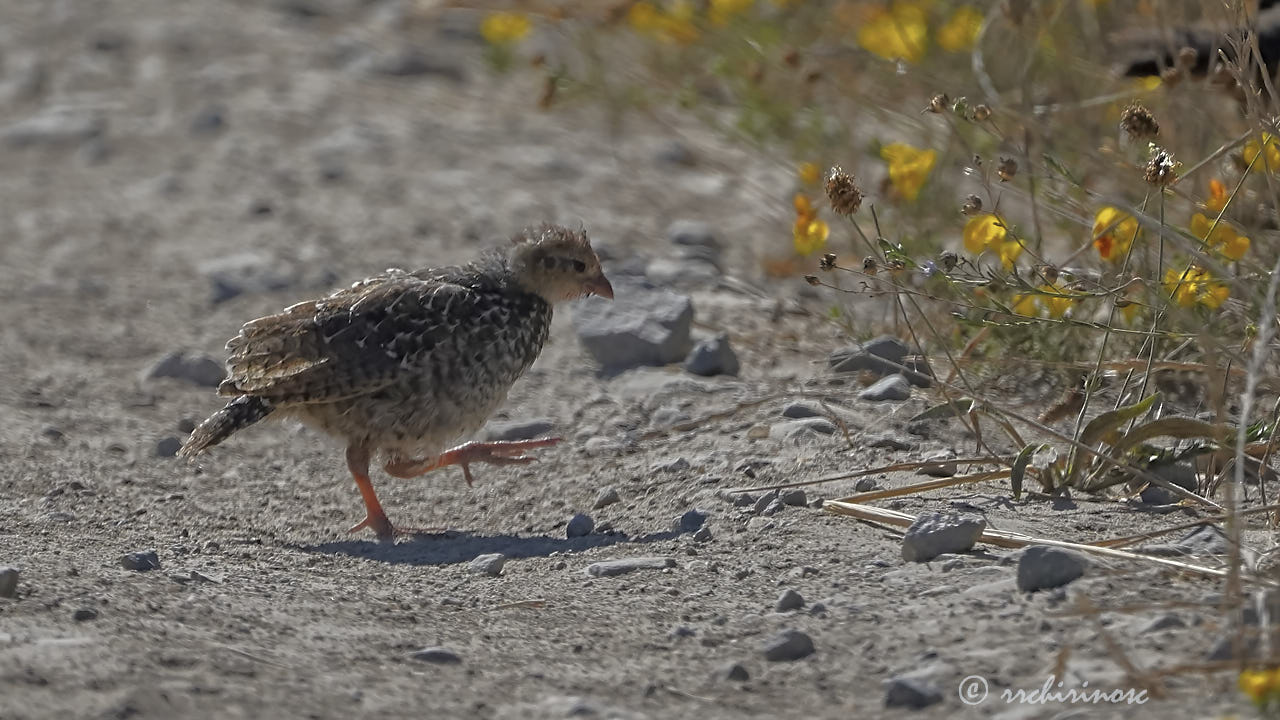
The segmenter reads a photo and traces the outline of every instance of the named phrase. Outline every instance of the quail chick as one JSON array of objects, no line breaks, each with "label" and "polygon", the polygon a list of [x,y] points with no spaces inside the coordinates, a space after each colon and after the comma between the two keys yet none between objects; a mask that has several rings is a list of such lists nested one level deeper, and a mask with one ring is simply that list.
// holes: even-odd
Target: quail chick
[{"label": "quail chick", "polygon": [[536,360],[549,333],[554,303],[593,294],[611,299],[614,293],[585,234],[552,224],[521,232],[505,252],[493,252],[465,266],[414,271],[390,270],[320,299],[295,304],[282,312],[250,321],[228,343],[228,376],[217,390],[231,401],[196,428],[179,452],[191,459],[238,431],[269,417],[293,418],[345,442],[347,464],[366,506],[366,517],[349,531],[370,528],[381,541],[392,541],[396,531],[383,510],[369,478],[370,462],[379,457],[387,474],[408,479],[448,465],[461,465],[467,484],[472,484],[471,463],[516,464],[533,461],[523,451],[555,444],[559,438],[504,442],[469,442],[452,447],[459,439],[477,431],[503,402],[514,381]]}]

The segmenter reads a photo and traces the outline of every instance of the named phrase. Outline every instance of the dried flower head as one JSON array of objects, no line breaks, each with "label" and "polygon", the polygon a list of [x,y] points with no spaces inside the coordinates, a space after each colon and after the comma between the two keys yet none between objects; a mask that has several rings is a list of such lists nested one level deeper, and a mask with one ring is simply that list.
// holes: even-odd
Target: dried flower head
[{"label": "dried flower head", "polygon": [[944,271],[949,272],[955,268],[958,263],[958,254],[952,251],[948,250],[942,252],[939,257],[939,260]]},{"label": "dried flower head", "polygon": [[939,114],[946,112],[949,101],[948,96],[944,93],[938,93],[932,97],[928,106],[924,112]]},{"label": "dried flower head", "polygon": [[1144,178],[1147,183],[1160,187],[1164,187],[1178,178],[1177,169],[1179,164],[1167,150],[1152,145],[1152,156],[1145,167]]},{"label": "dried flower head", "polygon": [[1181,68],[1175,67],[1164,68],[1160,75],[1161,84],[1167,87],[1171,87],[1176,85],[1184,78],[1184,72]]},{"label": "dried flower head", "polygon": [[862,264],[863,272],[869,275],[873,275],[877,274],[878,268],[877,260],[873,256],[868,256],[863,259]]},{"label": "dried flower head", "polygon": [[857,212],[861,205],[864,196],[861,189],[857,184],[854,178],[843,170],[840,166],[833,166],[828,172],[825,181],[825,189],[832,208],[837,214],[849,216]]},{"label": "dried flower head", "polygon": [[985,104],[979,104],[974,107],[973,114],[974,121],[983,122],[991,118],[992,112],[989,106]]},{"label": "dried flower head", "polygon": [[821,270],[829,271],[835,268],[837,260],[837,257],[835,253],[825,253],[822,257],[819,265]]},{"label": "dried flower head", "polygon": [[820,280],[817,276],[811,275],[805,275],[804,279],[809,285],[813,286],[817,286],[821,284]]},{"label": "dried flower head", "polygon": [[1055,284],[1059,277],[1059,272],[1057,268],[1051,265],[1043,265],[1038,268],[1039,273],[1048,284]]},{"label": "dried flower head", "polygon": [[983,203],[980,197],[974,194],[969,194],[965,200],[961,209],[962,213],[967,216],[974,216],[981,212],[983,207]]},{"label": "dried flower head", "polygon": [[1144,106],[1136,102],[1132,102],[1123,110],[1120,123],[1120,127],[1131,140],[1150,140],[1158,136],[1160,129],[1159,125],[1150,111]]},{"label": "dried flower head", "polygon": [[1199,57],[1199,53],[1197,49],[1193,47],[1187,46],[1180,49],[1177,55],[1176,66],[1184,70],[1188,70],[1192,68],[1197,64]]},{"label": "dried flower head", "polygon": [[997,169],[997,174],[1000,178],[1002,182],[1006,182],[1010,180],[1016,175],[1018,167],[1016,162],[1013,158],[1001,157]]}]

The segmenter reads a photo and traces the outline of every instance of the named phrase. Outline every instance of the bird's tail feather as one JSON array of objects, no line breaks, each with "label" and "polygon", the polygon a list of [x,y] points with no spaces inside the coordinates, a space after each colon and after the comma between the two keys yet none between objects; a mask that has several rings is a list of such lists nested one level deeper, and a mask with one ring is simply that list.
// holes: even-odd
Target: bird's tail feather
[{"label": "bird's tail feather", "polygon": [[192,458],[209,448],[221,442],[234,433],[259,421],[268,416],[275,408],[269,401],[259,397],[245,395],[232,400],[221,410],[211,416],[197,427],[183,445],[178,454],[183,457]]}]

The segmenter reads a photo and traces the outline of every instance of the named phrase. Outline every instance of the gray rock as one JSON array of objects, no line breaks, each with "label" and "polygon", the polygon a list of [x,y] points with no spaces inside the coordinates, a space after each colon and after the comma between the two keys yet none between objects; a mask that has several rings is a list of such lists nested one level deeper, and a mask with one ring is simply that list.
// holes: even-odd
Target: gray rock
[{"label": "gray rock", "polygon": [[786,505],[798,507],[802,507],[808,504],[808,500],[805,490],[798,488],[781,490],[779,496],[779,501]]},{"label": "gray rock", "polygon": [[1020,591],[1029,592],[1062,587],[1084,575],[1089,563],[1080,553],[1051,546],[1036,545],[1026,548],[1021,554],[1017,568],[1017,586]]},{"label": "gray rock", "polygon": [[718,671],[717,675],[725,680],[735,682],[745,682],[750,680],[750,675],[746,667],[742,663],[734,662],[723,667]]},{"label": "gray rock", "polygon": [[155,455],[158,457],[174,457],[182,445],[182,441],[176,437],[171,436],[167,436],[157,441],[155,448]]},{"label": "gray rock", "polygon": [[57,147],[75,146],[102,135],[106,129],[106,121],[98,111],[71,107],[51,107],[0,130],[0,141],[13,148],[19,148],[36,146]]},{"label": "gray rock", "polygon": [[[688,168],[697,164],[697,158],[691,149],[684,143],[677,140],[672,140],[664,143],[655,154],[655,161],[660,165],[664,165]],[[667,230],[670,238],[671,230]],[[675,221],[679,222],[691,222],[689,221]]]},{"label": "gray rock", "polygon": [[586,454],[593,457],[618,454],[624,451],[626,447],[624,443],[614,438],[600,436],[596,436],[588,439],[583,445],[583,449]]},{"label": "gray rock", "polygon": [[972,549],[986,526],[985,520],[975,517],[966,517],[951,513],[935,513],[918,517],[908,529],[903,539],[902,556],[905,561],[925,562],[945,553],[967,552]]},{"label": "gray rock", "polygon": [[878,489],[878,483],[872,478],[869,477],[859,478],[855,484],[855,490],[858,492],[870,492]]},{"label": "gray rock", "polygon": [[73,611],[72,619],[77,622],[82,622],[94,620],[98,618],[99,614],[97,610],[90,608],[80,608]]},{"label": "gray rock", "polygon": [[453,651],[443,647],[437,646],[433,646],[418,650],[410,654],[411,659],[434,664],[456,664],[461,663],[461,657]]},{"label": "gray rock", "polygon": [[672,222],[667,229],[667,238],[674,246],[683,247],[709,248],[719,251],[721,246],[712,225],[703,221],[678,219]]},{"label": "gray rock", "polygon": [[668,636],[676,639],[690,637],[694,636],[696,633],[695,629],[685,625],[679,625],[674,627],[668,632]]},{"label": "gray rock", "polygon": [[787,405],[782,412],[782,416],[791,419],[799,419],[815,417],[824,417],[824,413],[816,404],[807,402],[794,402]]},{"label": "gray rock", "polygon": [[609,487],[601,490],[597,496],[593,504],[593,509],[600,509],[616,503],[620,502],[620,497],[616,489]]},{"label": "gray rock", "polygon": [[[1148,468],[1150,472],[1174,485],[1193,492],[1198,488],[1197,474],[1194,466],[1188,463],[1165,463]],[[1142,502],[1157,505],[1167,505],[1179,502],[1182,498],[1171,490],[1154,484],[1149,484],[1140,492],[1139,496]]]},{"label": "gray rock", "polygon": [[20,569],[10,566],[2,566],[0,569],[0,598],[12,598],[16,596],[17,589],[20,578]]},{"label": "gray rock", "polygon": [[916,446],[914,443],[890,436],[880,436],[869,441],[868,446],[874,448],[885,449],[897,451],[906,451],[913,450]]},{"label": "gray rock", "polygon": [[901,371],[902,373],[912,385],[923,388],[931,388],[935,379],[930,365],[927,359],[923,356],[914,356],[906,358],[903,364],[910,369]]},{"label": "gray rock", "polygon": [[644,277],[656,286],[675,288],[686,290],[695,290],[716,285],[721,273],[715,264],[700,258],[668,257],[660,257],[649,261],[644,269]]},{"label": "gray rock", "polygon": [[656,473],[673,473],[682,472],[689,469],[691,466],[690,462],[684,457],[677,457],[653,463],[650,467],[650,471]]},{"label": "gray rock", "polygon": [[209,356],[179,351],[174,351],[160,358],[142,372],[141,379],[145,381],[161,378],[174,378],[204,387],[217,387],[226,376],[223,364]]},{"label": "gray rock", "polygon": [[774,499],[761,511],[760,515],[767,517],[774,515],[783,510],[787,506],[778,499]]},{"label": "gray rock", "polygon": [[732,496],[732,503],[734,507],[743,507],[754,506],[757,498],[749,493],[739,493]]},{"label": "gray rock", "polygon": [[155,550],[148,550],[125,553],[120,559],[120,564],[124,569],[142,572],[159,569],[161,565]]},{"label": "gray rock", "polygon": [[628,281],[616,283],[614,301],[590,298],[575,302],[573,323],[580,341],[607,373],[614,373],[640,366],[659,366],[683,360],[692,348],[690,331],[694,314],[692,302],[688,296]]},{"label": "gray rock", "polygon": [[809,656],[815,652],[814,644],[810,636],[803,632],[791,629],[780,632],[768,640],[763,647],[763,654],[766,660],[771,662],[794,661]]},{"label": "gray rock", "polygon": [[1141,551],[1145,554],[1161,556],[1192,556],[1225,555],[1229,553],[1230,547],[1229,542],[1223,530],[1215,525],[1202,525],[1173,543],[1152,545],[1143,547]]},{"label": "gray rock", "polygon": [[736,376],[740,369],[739,362],[729,342],[727,334],[722,334],[714,338],[699,342],[686,358],[684,366],[685,370],[690,373],[703,376],[726,375]]},{"label": "gray rock", "polygon": [[1145,634],[1156,632],[1167,629],[1180,628],[1186,627],[1186,622],[1178,615],[1171,613],[1164,613],[1152,619],[1139,629],[1138,633]]},{"label": "gray rock", "polygon": [[595,521],[589,516],[582,513],[578,513],[573,516],[566,525],[566,534],[567,538],[573,538],[587,536],[595,529]]},{"label": "gray rock", "polygon": [[762,495],[755,501],[752,512],[760,514],[774,502],[778,500],[779,494],[778,490],[773,490]]},{"label": "gray rock", "polygon": [[256,252],[244,252],[215,259],[200,264],[197,269],[210,284],[210,303],[218,304],[244,294],[276,292],[301,285],[301,275],[295,266]]},{"label": "gray rock", "polygon": [[903,707],[913,709],[922,709],[942,701],[942,694],[937,688],[923,680],[906,676],[890,678],[885,683],[886,693],[884,703],[886,707]]},{"label": "gray rock", "polygon": [[670,557],[636,557],[610,560],[593,563],[585,569],[586,574],[596,577],[608,577],[621,575],[640,570],[658,570],[675,567],[676,563],[675,559]]},{"label": "gray rock", "polygon": [[554,428],[554,422],[549,418],[537,418],[524,420],[490,421],[481,433],[486,441],[508,441],[536,439],[550,434]]},{"label": "gray rock", "polygon": [[690,420],[689,415],[678,407],[671,405],[665,405],[656,409],[652,414],[650,418],[651,425],[656,429],[667,429]]},{"label": "gray rock", "polygon": [[798,591],[789,588],[783,591],[776,600],[775,607],[775,611],[781,613],[799,609],[804,606],[805,602],[804,598]]},{"label": "gray rock", "polygon": [[858,397],[862,400],[876,402],[892,402],[905,401],[911,397],[911,383],[901,374],[893,374],[882,378],[859,393]]},{"label": "gray rock", "polygon": [[674,523],[674,529],[680,533],[692,533],[697,531],[703,527],[709,515],[706,511],[699,509],[691,509],[682,514]]},{"label": "gray rock", "polygon": [[831,353],[828,362],[831,369],[837,372],[848,372],[871,371],[884,375],[898,373],[908,351],[906,345],[894,336],[881,336],[861,345],[839,349]]},{"label": "gray rock", "polygon": [[953,477],[958,471],[958,464],[955,460],[955,453],[950,451],[937,451],[929,454],[922,460],[928,464],[922,466],[917,470],[917,474],[935,477]]},{"label": "gray rock", "polygon": [[387,53],[370,61],[367,68],[372,74],[395,78],[417,78],[429,76],[438,77],[459,83],[464,82],[466,78],[462,66],[441,54],[430,55],[415,49],[404,49]]},{"label": "gray rock", "polygon": [[786,421],[774,424],[770,429],[769,434],[771,438],[796,442],[818,439],[838,433],[838,427],[828,419],[819,417],[808,418]]},{"label": "gray rock", "polygon": [[467,570],[473,573],[486,575],[494,577],[500,575],[507,560],[506,556],[500,553],[489,553],[478,556],[468,563]]},{"label": "gray rock", "polygon": [[713,539],[713,535],[709,526],[704,526],[693,533],[693,539],[698,542],[708,542]]}]

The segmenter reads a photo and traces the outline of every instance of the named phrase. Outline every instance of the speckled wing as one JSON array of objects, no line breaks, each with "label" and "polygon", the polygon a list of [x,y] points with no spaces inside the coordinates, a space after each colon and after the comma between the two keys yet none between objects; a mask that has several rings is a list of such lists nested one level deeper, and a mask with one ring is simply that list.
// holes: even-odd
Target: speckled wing
[{"label": "speckled wing", "polygon": [[280,404],[333,402],[375,392],[430,360],[430,354],[459,324],[474,316],[479,297],[475,290],[437,278],[426,279],[399,271],[368,280],[323,299],[296,304],[277,314],[245,323],[238,336],[228,342],[228,377],[218,389],[225,396],[254,395]]}]

